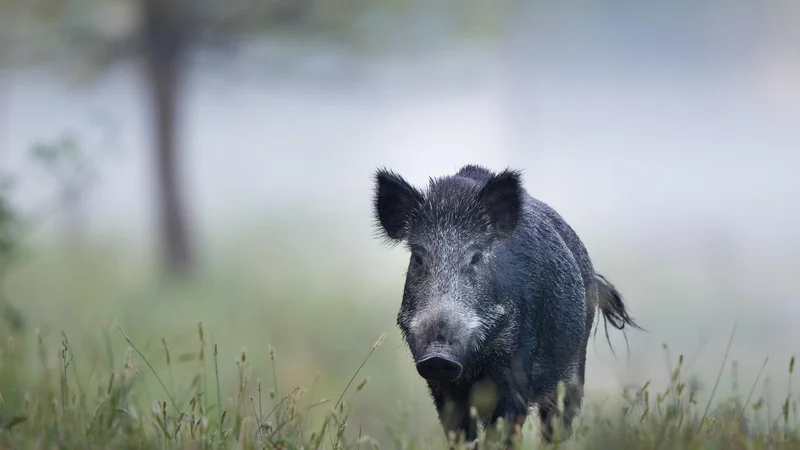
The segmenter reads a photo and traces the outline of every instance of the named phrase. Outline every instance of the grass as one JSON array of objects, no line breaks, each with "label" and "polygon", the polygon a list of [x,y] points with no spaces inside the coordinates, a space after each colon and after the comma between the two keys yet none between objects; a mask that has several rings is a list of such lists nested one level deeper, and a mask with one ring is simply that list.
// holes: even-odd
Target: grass
[{"label": "grass", "polygon": [[[265,392],[261,376],[256,378],[254,392],[252,369],[245,350],[235,359],[238,382],[234,391],[222,396],[218,346],[213,344],[211,356],[213,371],[208,373],[208,345],[201,322],[198,326],[198,346],[196,355],[180,355],[179,360],[197,360],[199,367],[188,387],[179,391],[174,388],[173,358],[166,341],[162,341],[164,354],[163,364],[152,363],[120,326],[116,330],[129,347],[120,366],[107,373],[92,372],[87,378],[76,366],[72,345],[66,334],[62,334],[58,365],[48,364],[47,346],[43,339],[38,339],[38,352],[41,358],[40,378],[29,385],[22,408],[13,416],[3,416],[0,422],[2,448],[327,448],[344,448],[349,446],[345,436],[349,406],[355,394],[366,388],[368,377],[352,386],[364,365],[385,339],[385,333],[374,343],[336,401],[330,406],[330,399],[313,399],[305,388],[297,385],[281,396],[273,371],[274,387]],[[315,430],[309,430],[309,411],[329,406],[321,426]],[[153,392],[141,381],[148,376],[155,378],[158,389]],[[372,441],[365,436],[353,441],[365,444]],[[97,391],[88,390],[87,384],[97,384]],[[163,366],[161,374],[156,365]]]},{"label": "grass", "polygon": [[[280,248],[272,240],[249,238],[245,248],[214,256],[215,265],[187,286],[155,284],[147,264],[131,260],[126,251],[104,246],[66,254],[40,248],[4,279],[4,294],[20,307],[32,328],[0,341],[0,448],[49,448],[233,448],[383,448],[414,449],[443,448],[446,443],[431,403],[394,326],[396,299],[402,283],[402,262],[382,261],[379,267],[391,275],[381,278],[364,270],[371,264],[341,264],[344,248],[317,242],[282,240]],[[663,347],[669,365],[662,379],[651,369],[639,387],[593,389],[588,395],[573,438],[563,448],[800,448],[797,397],[791,384],[794,360],[780,368],[786,384],[758,352],[765,348],[787,355],[794,353],[783,334],[770,340],[742,324],[727,342],[709,343],[721,353],[701,356],[699,363]],[[674,275],[663,275],[672,281],[674,299],[691,294],[683,304],[675,300],[652,318],[636,304],[646,328],[668,330],[659,336],[670,342],[687,334],[683,329],[702,326],[712,335],[727,333],[714,320],[695,315],[694,323],[678,312],[704,293],[681,287]],[[524,430],[520,448],[539,448],[537,417],[531,413]],[[658,359],[642,334],[631,341],[645,350],[632,358],[651,366]],[[632,272],[625,281],[615,278],[633,298],[644,298]],[[587,372],[593,383],[601,370],[592,344]],[[309,263],[298,256],[311,246],[322,256]],[[679,342],[676,348],[690,348],[691,343]],[[670,314],[681,321],[663,322]]]},{"label": "grass", "polygon": [[[370,379],[361,372],[387,337],[383,333],[372,346],[364,345],[362,363],[356,368],[336,399],[314,397],[314,387],[288,386],[280,391],[275,374],[254,376],[247,352],[243,350],[234,361],[237,381],[230,390],[221,384],[220,372],[232,369],[221,361],[220,347],[207,341],[203,324],[198,325],[195,355],[173,355],[166,341],[162,341],[162,362],[151,361],[121,327],[116,328],[117,337],[129,347],[113,371],[95,369],[87,375],[76,364],[75,351],[67,335],[62,333],[56,365],[50,357],[52,346],[40,338],[37,343],[41,367],[35,381],[29,384],[21,409],[13,416],[2,416],[1,448],[144,448],[206,449],[319,448],[443,448],[443,439],[428,439],[411,429],[394,429],[390,440],[380,443],[350,425],[349,418],[358,394],[368,388]],[[586,403],[572,440],[562,444],[570,448],[681,448],[685,449],[716,448],[778,449],[800,448],[800,423],[797,416],[798,398],[791,394],[791,379],[796,362],[793,356],[788,365],[788,389],[777,416],[769,415],[765,397],[754,397],[758,379],[751,386],[746,397],[730,397],[711,409],[711,401],[699,404],[696,385],[682,377],[683,355],[679,355],[667,386],[657,392],[650,384],[599,403]],[[173,366],[178,361],[197,363],[189,385],[176,390]],[[538,448],[536,417],[530,416],[517,448]],[[317,409],[322,421],[312,421],[310,415]],[[275,383],[267,388],[266,378]],[[275,363],[274,352],[270,352],[270,360]],[[156,383],[143,383],[148,377]],[[109,331],[105,339],[114,339]]]}]

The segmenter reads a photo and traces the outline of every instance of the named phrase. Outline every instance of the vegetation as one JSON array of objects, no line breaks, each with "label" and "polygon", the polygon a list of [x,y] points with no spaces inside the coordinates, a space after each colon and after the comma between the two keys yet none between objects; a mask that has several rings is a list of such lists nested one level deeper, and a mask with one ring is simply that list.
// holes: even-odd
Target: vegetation
[{"label": "vegetation", "polygon": [[[350,414],[360,392],[371,388],[362,372],[387,336],[383,333],[373,345],[359,348],[366,355],[336,399],[315,397],[315,387],[288,386],[281,390],[277,384],[275,351],[270,347],[268,356],[273,371],[262,374],[254,374],[249,352],[243,350],[235,359],[235,384],[223,385],[221,373],[231,371],[230,357],[209,340],[207,331],[199,323],[194,353],[173,353],[165,339],[161,341],[160,357],[147,356],[145,351],[120,328],[105,330],[104,339],[108,350],[116,346],[110,341],[119,339],[129,346],[123,355],[108,353],[108,369],[80,367],[89,360],[79,356],[82,349],[61,333],[57,364],[52,351],[53,343],[38,337],[40,364],[36,379],[28,384],[22,405],[15,414],[2,416],[1,448],[336,448],[443,448],[444,442],[437,436],[419,435],[414,427],[391,429],[392,438],[380,443],[349,422]],[[800,430],[797,418],[797,397],[786,395],[777,417],[768,416],[763,398],[754,397],[755,384],[745,398],[730,398],[709,411],[710,404],[698,404],[696,388],[681,375],[683,356],[679,356],[668,387],[658,390],[646,385],[634,392],[626,391],[615,401],[587,405],[570,448],[718,448],[787,449],[800,447]],[[535,420],[529,420],[518,448],[537,448]],[[176,365],[196,366],[188,380],[175,378]],[[796,362],[792,357],[788,371],[790,379]]]}]

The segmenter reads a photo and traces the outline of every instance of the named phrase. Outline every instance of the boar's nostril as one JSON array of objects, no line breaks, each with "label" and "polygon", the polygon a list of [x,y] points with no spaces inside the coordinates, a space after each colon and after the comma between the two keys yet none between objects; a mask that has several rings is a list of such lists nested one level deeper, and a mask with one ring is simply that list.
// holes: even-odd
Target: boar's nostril
[{"label": "boar's nostril", "polygon": [[416,365],[418,373],[425,379],[433,381],[453,381],[461,375],[462,369],[462,365],[450,357],[442,355],[432,355],[421,359]]}]

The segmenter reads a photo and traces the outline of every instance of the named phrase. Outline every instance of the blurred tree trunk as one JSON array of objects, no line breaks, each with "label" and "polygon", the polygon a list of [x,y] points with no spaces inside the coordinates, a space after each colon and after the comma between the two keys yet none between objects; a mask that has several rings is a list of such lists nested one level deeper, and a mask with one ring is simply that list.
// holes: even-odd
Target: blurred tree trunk
[{"label": "blurred tree trunk", "polygon": [[178,102],[183,72],[182,57],[186,48],[182,6],[183,0],[144,0],[143,54],[152,102],[152,114],[154,118],[155,140],[155,158],[157,181],[157,194],[159,206],[159,223],[162,255],[169,275],[183,276],[190,272],[193,264],[193,256],[189,234],[189,227],[181,193],[178,175],[177,135]]}]

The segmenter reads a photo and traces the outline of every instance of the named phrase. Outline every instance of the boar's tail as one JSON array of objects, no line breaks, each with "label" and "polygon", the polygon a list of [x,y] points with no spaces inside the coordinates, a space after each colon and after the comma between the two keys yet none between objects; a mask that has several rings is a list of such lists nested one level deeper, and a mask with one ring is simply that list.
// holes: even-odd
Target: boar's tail
[{"label": "boar's tail", "polygon": [[[625,326],[643,331],[646,331],[638,325],[630,315],[624,303],[620,293],[613,284],[608,281],[605,277],[599,274],[595,274],[598,290],[598,307],[603,317],[604,321],[606,337],[611,347],[610,338],[608,332],[608,326],[609,322],[615,329],[622,330],[625,334]],[[626,342],[627,345],[627,336],[625,336]]]}]

